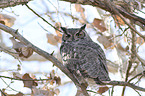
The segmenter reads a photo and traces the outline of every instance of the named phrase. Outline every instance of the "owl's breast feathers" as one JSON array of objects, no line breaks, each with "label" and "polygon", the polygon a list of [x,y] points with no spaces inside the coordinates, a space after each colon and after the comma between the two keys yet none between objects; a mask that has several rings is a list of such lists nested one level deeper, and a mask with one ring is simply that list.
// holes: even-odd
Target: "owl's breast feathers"
[{"label": "owl's breast feathers", "polygon": [[94,42],[90,41],[84,42],[86,41],[84,41],[80,42],[62,43],[60,50],[62,57],[64,63],[67,68],[71,71],[75,71],[79,70],[83,77],[88,78],[94,79],[99,85],[100,81],[110,81],[110,79],[108,75],[108,69],[106,63],[106,58],[104,53],[100,46]]}]

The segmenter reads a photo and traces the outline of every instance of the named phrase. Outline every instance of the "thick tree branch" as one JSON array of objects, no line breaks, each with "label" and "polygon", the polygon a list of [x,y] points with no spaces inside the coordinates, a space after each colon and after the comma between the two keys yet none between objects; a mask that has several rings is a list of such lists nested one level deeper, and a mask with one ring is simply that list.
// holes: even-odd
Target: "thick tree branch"
[{"label": "thick tree branch", "polygon": [[89,96],[86,90],[86,86],[84,85],[79,84],[79,83],[76,78],[71,74],[73,73],[70,73],[68,69],[59,61],[53,56],[50,54],[37,47],[31,43],[20,34],[19,34],[18,30],[15,30],[0,23],[0,29],[1,29],[15,37],[22,43],[27,46],[33,49],[33,51],[34,51],[45,58],[50,61],[56,66],[64,73],[72,80],[75,84],[76,85],[80,87],[82,91],[85,96]]},{"label": "thick tree branch", "polygon": [[140,91],[145,91],[145,88],[140,87],[135,85],[132,83],[125,82],[121,81],[112,81],[108,83],[104,83],[108,85],[119,86],[126,86],[130,87],[134,89],[136,89]]},{"label": "thick tree branch", "polygon": [[[97,7],[98,7],[113,14],[117,14],[112,10],[112,7],[107,5],[109,4],[105,1],[107,0],[61,0],[61,1],[65,1],[73,3],[77,3],[85,5],[91,5]],[[120,6],[116,6],[116,10],[119,10],[117,11],[125,17],[131,20],[134,20],[134,22],[139,22],[143,24],[141,25],[145,25],[145,19],[136,15],[126,11],[125,9]],[[108,0],[107,1],[111,3],[114,3],[112,1]]]},{"label": "thick tree branch", "polygon": [[[113,11],[112,10],[112,9],[109,5],[108,7],[108,3],[103,0],[59,0],[62,1],[66,1],[72,3],[77,3],[85,5],[91,5],[97,7],[98,7],[109,12],[113,14],[117,14]],[[118,10],[120,14],[121,14],[125,17],[129,19],[134,21],[135,22],[139,22],[143,25],[145,25],[145,19],[136,15],[126,11],[125,9],[120,6],[116,6],[116,10]],[[30,1],[32,0],[0,0],[0,8],[12,7],[13,6],[26,4]],[[108,0],[106,1],[113,3],[112,1]],[[126,3],[125,1],[124,3]]]},{"label": "thick tree branch", "polygon": [[13,6],[26,4],[30,1],[33,1],[31,0],[0,0],[0,8],[13,7]]}]

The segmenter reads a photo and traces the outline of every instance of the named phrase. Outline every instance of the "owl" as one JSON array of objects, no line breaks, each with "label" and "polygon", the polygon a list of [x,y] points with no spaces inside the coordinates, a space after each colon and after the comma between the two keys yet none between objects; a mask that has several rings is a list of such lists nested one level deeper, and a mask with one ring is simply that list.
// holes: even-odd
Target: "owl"
[{"label": "owl", "polygon": [[[110,79],[108,75],[108,69],[106,63],[106,58],[104,52],[100,46],[97,43],[93,42],[85,30],[86,24],[79,28],[69,28],[61,27],[62,32],[63,31],[61,47],[60,48],[60,53],[62,57],[63,63],[74,76],[79,80],[79,77],[81,77],[85,78],[85,80],[91,80],[91,82],[93,81],[97,84],[101,84],[103,80],[104,81],[110,81]],[[85,81],[87,82],[89,81]]]}]

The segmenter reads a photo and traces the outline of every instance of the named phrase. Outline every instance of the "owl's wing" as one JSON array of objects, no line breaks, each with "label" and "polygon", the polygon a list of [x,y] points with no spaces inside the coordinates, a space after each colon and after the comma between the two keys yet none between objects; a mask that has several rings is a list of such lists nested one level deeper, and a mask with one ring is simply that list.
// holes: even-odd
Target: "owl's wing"
[{"label": "owl's wing", "polygon": [[85,59],[82,59],[82,63],[80,65],[81,70],[85,72],[84,73],[82,72],[84,74],[90,78],[90,77],[93,78],[98,78],[103,81],[107,81],[111,79],[109,78],[108,73],[108,69],[106,63],[106,58],[104,53],[101,47],[97,44],[93,42],[90,42],[88,43],[90,47],[91,45],[92,50],[89,52],[87,52]]}]

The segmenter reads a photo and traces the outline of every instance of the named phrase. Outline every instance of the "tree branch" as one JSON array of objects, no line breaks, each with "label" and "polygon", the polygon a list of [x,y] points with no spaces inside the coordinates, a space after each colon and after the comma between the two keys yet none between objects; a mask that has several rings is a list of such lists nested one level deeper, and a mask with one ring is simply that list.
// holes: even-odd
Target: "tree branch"
[{"label": "tree branch", "polygon": [[[73,3],[77,3],[85,5],[91,5],[97,7],[98,7],[113,14],[117,14],[112,10],[112,6],[108,6],[108,3],[107,4],[106,0],[59,0],[61,1],[65,1]],[[116,6],[116,4],[114,4],[116,8],[116,10],[119,10],[117,11],[125,17],[131,20],[134,20],[135,22],[139,22],[143,25],[145,25],[145,19],[136,15],[126,11],[123,7],[119,6]],[[107,1],[111,3],[114,3],[112,1],[108,0]]]},{"label": "tree branch", "polygon": [[37,13],[31,8],[26,4],[25,4],[28,9],[31,10],[34,14],[40,18],[45,22],[56,30],[58,30],[60,32],[62,31],[58,29],[46,20]]},{"label": "tree branch", "polygon": [[50,79],[25,79],[17,78],[7,77],[9,76],[4,76],[0,75],[0,78],[5,78],[13,80],[28,81],[43,81],[52,80]]},{"label": "tree branch", "polygon": [[0,8],[12,7],[18,5],[22,5],[26,4],[30,1],[33,1],[31,0],[0,0]]},{"label": "tree branch", "polygon": [[134,89],[136,89],[140,91],[144,91],[145,93],[145,88],[140,87],[135,85],[135,84],[121,81],[112,81],[108,83],[104,83],[108,85],[119,86],[126,86],[130,87]]}]

